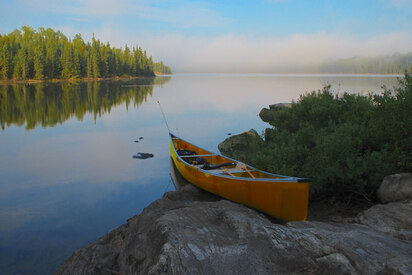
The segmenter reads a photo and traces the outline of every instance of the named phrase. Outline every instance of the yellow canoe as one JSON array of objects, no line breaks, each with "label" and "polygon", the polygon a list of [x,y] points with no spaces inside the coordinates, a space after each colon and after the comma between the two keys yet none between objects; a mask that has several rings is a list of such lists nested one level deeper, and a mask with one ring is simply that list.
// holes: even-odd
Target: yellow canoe
[{"label": "yellow canoe", "polygon": [[186,180],[198,187],[212,193],[235,202],[244,204],[250,207],[266,213],[272,216],[288,221],[306,220],[307,214],[309,191],[309,180],[302,178],[284,176],[273,174],[259,170],[230,158],[202,149],[170,133],[170,154],[177,169]]}]

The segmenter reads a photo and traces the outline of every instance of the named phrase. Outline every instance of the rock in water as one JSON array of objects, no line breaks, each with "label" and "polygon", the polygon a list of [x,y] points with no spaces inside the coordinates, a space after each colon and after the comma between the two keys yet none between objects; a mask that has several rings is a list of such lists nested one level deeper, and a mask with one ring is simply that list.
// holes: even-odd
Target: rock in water
[{"label": "rock in water", "polygon": [[262,121],[266,122],[274,126],[273,121],[275,116],[278,111],[287,108],[289,108],[293,105],[290,103],[277,103],[279,104],[275,104],[269,105],[269,109],[265,108],[262,108],[259,114],[259,118],[260,117]]},{"label": "rock in water", "polygon": [[377,194],[380,200],[385,203],[388,202],[392,202],[406,200],[412,200],[412,173],[402,173],[388,176],[383,179],[382,183],[379,188]]},{"label": "rock in water", "polygon": [[143,153],[139,152],[135,155],[133,155],[133,158],[138,159],[144,159],[153,158],[154,156],[153,154],[149,153]]},{"label": "rock in water", "polygon": [[143,210],[141,214],[130,219],[123,225],[90,244],[78,250],[57,270],[55,274],[236,274],[288,274],[292,273],[317,274],[372,274],[390,272],[408,274],[412,274],[412,242],[401,240],[363,225],[357,224],[317,222],[291,222],[284,225],[273,223],[263,215],[242,205],[225,200],[209,194],[208,200],[200,194],[208,194],[188,184],[178,191],[166,193],[163,198],[156,201]]},{"label": "rock in water", "polygon": [[250,129],[248,132],[244,132],[240,134],[232,136],[226,139],[218,145],[218,150],[224,155],[233,158],[242,162],[247,162],[253,154],[255,150],[254,149],[257,143],[263,141],[256,131],[254,129]]}]

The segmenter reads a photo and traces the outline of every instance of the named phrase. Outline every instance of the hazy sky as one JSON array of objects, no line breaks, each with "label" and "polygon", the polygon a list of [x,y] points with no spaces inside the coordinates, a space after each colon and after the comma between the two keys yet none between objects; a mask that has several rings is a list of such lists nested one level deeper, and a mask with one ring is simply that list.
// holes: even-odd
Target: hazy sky
[{"label": "hazy sky", "polygon": [[89,40],[94,32],[96,37],[103,42],[109,41],[112,46],[123,47],[126,43],[130,46],[139,45],[157,60],[161,59],[176,72],[198,71],[255,72],[269,72],[284,66],[297,66],[319,62],[325,59],[351,57],[356,55],[371,56],[398,52],[405,53],[412,51],[412,0],[344,0],[328,1],[292,0],[228,0],[192,1],[182,0],[0,0],[0,34],[6,34],[24,25],[29,25],[35,28],[42,27],[60,30],[70,38],[80,32],[85,40]]}]

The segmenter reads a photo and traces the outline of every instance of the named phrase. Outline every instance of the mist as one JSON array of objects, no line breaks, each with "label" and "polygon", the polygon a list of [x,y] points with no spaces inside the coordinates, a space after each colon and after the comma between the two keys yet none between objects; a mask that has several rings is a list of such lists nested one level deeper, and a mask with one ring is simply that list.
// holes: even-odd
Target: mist
[{"label": "mist", "polygon": [[319,64],[327,60],[346,58],[357,56],[367,56],[390,55],[397,52],[406,53],[412,51],[412,36],[407,33],[396,33],[366,38],[352,36],[334,35],[322,33],[311,35],[293,35],[282,38],[257,38],[245,36],[228,35],[216,37],[188,37],[180,35],[150,36],[141,38],[136,42],[151,54],[155,60],[161,60],[172,68],[174,72],[267,72],[294,72],[303,71],[311,66]]},{"label": "mist", "polygon": [[[321,64],[322,62],[358,56],[365,57],[373,57],[383,55],[391,55],[395,53],[405,53],[412,52],[412,33],[400,32],[374,36],[362,36],[335,34],[321,32],[309,35],[295,34],[283,37],[269,37],[265,38],[243,35],[201,36],[188,36],[177,34],[160,35],[156,36],[146,35],[132,36],[126,32],[106,27],[95,32],[96,37],[103,42],[109,41],[112,46],[122,47],[126,44],[130,47],[139,46],[152,56],[155,61],[161,60],[166,64],[171,67],[174,73],[192,72],[207,73],[251,73],[306,72],[314,66]],[[76,31],[59,27],[73,37]],[[91,40],[92,34],[84,31],[84,40]]]}]

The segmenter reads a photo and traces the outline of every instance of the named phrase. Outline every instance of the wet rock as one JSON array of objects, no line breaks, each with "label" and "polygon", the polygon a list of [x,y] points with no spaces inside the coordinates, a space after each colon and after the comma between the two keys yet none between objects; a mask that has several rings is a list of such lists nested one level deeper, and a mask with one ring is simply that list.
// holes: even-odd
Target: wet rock
[{"label": "wet rock", "polygon": [[253,155],[255,146],[260,142],[264,142],[259,135],[254,129],[250,129],[248,132],[244,132],[240,134],[229,137],[219,144],[218,147],[219,151],[224,155],[235,159],[243,162],[247,162],[251,155]]},{"label": "wet rock", "polygon": [[276,110],[274,111],[286,108],[290,108],[292,105],[292,103],[277,103],[275,104],[269,105],[269,109],[272,110]]},{"label": "wet rock", "polygon": [[264,108],[260,111],[259,116],[262,120],[263,121],[268,123],[272,125],[275,116],[277,111],[287,108],[289,108],[293,105],[290,103],[277,103],[279,104],[275,104],[269,105],[269,109],[265,108]]},{"label": "wet rock", "polygon": [[287,274],[291,273],[318,274],[372,274],[389,272],[408,274],[412,274],[412,242],[398,239],[367,226],[359,224],[315,222],[304,221],[281,224],[273,223],[263,215],[247,207],[213,196],[209,200],[200,195],[206,193],[188,184],[177,191],[166,193],[163,198],[149,205],[141,214],[130,219],[123,225],[90,244],[78,250],[57,270],[55,274],[159,274]]},{"label": "wet rock", "polygon": [[378,231],[386,233],[398,238],[412,241],[412,202],[407,203],[393,202],[386,204],[381,204],[373,206],[367,210],[359,214],[357,218],[357,222],[368,226],[373,228]]},{"label": "wet rock", "polygon": [[133,158],[138,159],[144,159],[153,158],[154,156],[154,155],[150,153],[145,153],[139,152],[135,155],[133,155]]},{"label": "wet rock", "polygon": [[377,194],[380,200],[385,203],[388,202],[392,202],[406,200],[412,200],[412,173],[402,173],[388,176],[383,179],[382,183],[379,188]]}]

